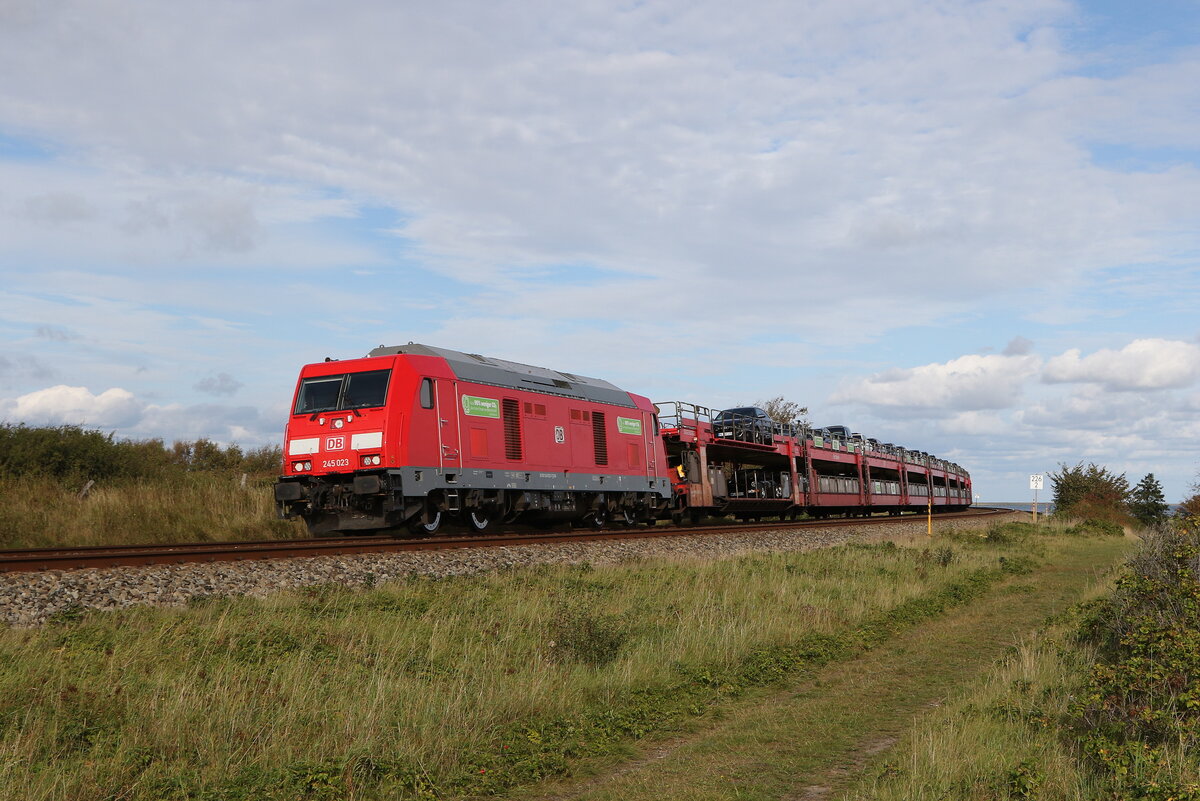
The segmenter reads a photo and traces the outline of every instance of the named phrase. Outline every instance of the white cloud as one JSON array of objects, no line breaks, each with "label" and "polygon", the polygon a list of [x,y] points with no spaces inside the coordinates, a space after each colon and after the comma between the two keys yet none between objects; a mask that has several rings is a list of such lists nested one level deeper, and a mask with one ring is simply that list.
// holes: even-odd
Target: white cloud
[{"label": "white cloud", "polygon": [[140,438],[155,437],[166,441],[208,438],[223,444],[236,443],[246,446],[273,445],[281,442],[285,415],[270,420],[259,410],[250,406],[230,406],[215,404],[196,404],[190,405],[170,404],[166,405],[149,405],[137,424],[121,432],[123,435]]},{"label": "white cloud", "polygon": [[986,436],[1002,435],[1011,432],[1011,426],[1008,420],[1000,414],[990,411],[968,411],[955,414],[949,417],[944,424],[944,431],[957,435]]},{"label": "white cloud", "polygon": [[85,387],[58,385],[25,394],[6,404],[5,416],[26,423],[51,425],[70,424],[96,426],[103,428],[117,428],[134,424],[140,417],[145,407],[129,391],[119,388],[111,388],[98,394],[93,394]]},{"label": "white cloud", "polygon": [[1033,356],[976,355],[970,354],[942,363],[886,371],[867,378],[847,382],[830,399],[830,403],[860,405],[873,408],[878,415],[891,410],[941,417],[952,413],[1011,408],[1021,396],[1025,382],[1040,368],[1040,359]]},{"label": "white cloud", "polygon": [[[1123,102],[1174,108],[1169,88],[1135,100],[1152,73],[1118,85],[1063,78],[1075,64],[1057,38],[1075,10],[1062,0],[980,3],[896,4],[816,0],[792,5],[750,3],[733,16],[723,6],[675,2],[633,7],[535,2],[517,7],[468,3],[423,7],[364,2],[338,15],[279,3],[147,6],[118,15],[86,1],[44,14],[29,6],[0,38],[0,74],[20,77],[0,84],[0,120],[75,144],[114,173],[96,181],[119,187],[112,203],[82,191],[81,200],[130,252],[158,254],[168,241],[190,254],[246,259],[278,245],[270,235],[276,207],[304,187],[338,187],[347,197],[386,205],[406,215],[400,230],[427,266],[486,287],[540,265],[582,263],[634,270],[671,282],[703,320],[726,298],[703,291],[706,283],[748,269],[780,296],[853,286],[854,292],[824,291],[822,301],[844,322],[862,301],[906,299],[910,316],[944,316],[927,289],[937,285],[941,299],[969,303],[1029,279],[1061,286],[1092,269],[1146,256],[1157,246],[1150,234],[1190,221],[1181,200],[1200,180],[1188,171],[1129,177],[1094,168],[1076,140],[1088,127],[1056,109],[1102,95],[1115,114]],[[10,185],[15,208],[49,194],[36,167]],[[781,324],[801,336],[825,329],[799,316]]]},{"label": "white cloud", "polygon": [[1048,383],[1096,383],[1112,391],[1157,390],[1186,387],[1200,378],[1200,346],[1187,342],[1154,338],[1136,340],[1119,350],[1103,349],[1082,358],[1080,349],[1071,349],[1047,361],[1042,379]]},{"label": "white cloud", "polygon": [[38,390],[7,400],[0,399],[0,419],[34,425],[76,425],[114,432],[123,437],[191,440],[204,437],[224,443],[237,442],[244,445],[276,444],[280,440],[285,414],[281,413],[272,418],[251,406],[156,404],[147,403],[125,389],[113,387],[95,395],[85,387],[59,385]]},{"label": "white cloud", "polygon": [[[1131,399],[1196,380],[1187,349],[1135,358],[1067,351],[1044,368],[1045,380],[1079,382],[1097,396],[1042,382],[1032,342],[1016,336],[1000,355],[951,357],[1003,339],[964,332],[1003,321],[1047,342],[1075,320],[1071,346],[1138,326],[1137,309],[1194,306],[1199,174],[1192,159],[1200,54],[1178,50],[1171,63],[1089,78],[1102,56],[1063,43],[1082,11],[1069,0],[878,2],[871,0],[750,1],[737,7],[674,0],[645,4],[575,2],[399,4],[370,0],[340,8],[275,0],[154,3],[0,2],[0,131],[17,141],[45,142],[44,156],[0,160],[0,330],[17,343],[0,358],[7,395],[36,394],[49,383],[126,388],[142,406],[131,431],[160,436],[271,437],[287,411],[259,412],[289,392],[298,364],[413,339],[610,377],[640,392],[731,404],[797,386],[811,405],[847,364],[925,364],[846,382],[833,398],[894,425],[892,438],[922,447],[970,442],[984,454],[1100,446],[1095,425],[1121,425],[1103,391],[1119,389]],[[1178,149],[1182,156],[1163,169],[1123,171],[1093,158],[1095,144]],[[1157,288],[1160,294],[1105,309],[1094,299],[1097,282],[1129,277],[1128,264],[1149,264],[1121,299]],[[221,372],[242,377],[245,407],[198,404],[185,393],[231,392]],[[1131,336],[1182,336],[1167,324]],[[1171,411],[1174,433],[1192,431]]]}]

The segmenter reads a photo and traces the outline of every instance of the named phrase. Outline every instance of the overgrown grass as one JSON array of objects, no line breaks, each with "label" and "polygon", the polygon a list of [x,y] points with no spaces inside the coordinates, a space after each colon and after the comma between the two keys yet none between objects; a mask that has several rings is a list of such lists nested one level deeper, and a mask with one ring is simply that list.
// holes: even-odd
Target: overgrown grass
[{"label": "overgrown grass", "polygon": [[[1139,799],[1146,801],[1195,801],[1200,798],[1200,545],[1200,521],[1188,520],[1146,534],[1144,543],[1119,576],[1102,588],[1105,594],[1077,607],[1072,614],[1022,645],[974,691],[932,717],[919,721],[904,756],[878,767],[852,797],[858,799],[1004,799],[1008,798]],[[1112,533],[1110,525],[1076,526],[1075,533]]]},{"label": "overgrown grass", "polygon": [[30,477],[0,478],[0,548],[8,548],[176,542],[185,541],[266,539],[304,536],[304,525],[276,519],[270,478],[248,478],[243,486],[241,477],[222,473],[179,473],[171,479],[145,480],[125,479],[97,484],[81,499],[79,485],[70,485],[58,480]]},{"label": "overgrown grass", "polygon": [[858,801],[918,801],[949,799],[996,801],[1003,799],[1103,799],[1101,784],[1089,772],[1081,770],[1070,745],[1062,736],[1061,725],[1069,719],[1079,680],[1091,665],[1095,650],[1070,642],[1074,624],[1060,623],[1021,642],[1003,662],[990,670],[982,682],[934,713],[917,720],[908,741],[894,754],[875,767],[846,798]]},{"label": "overgrown grass", "polygon": [[66,619],[41,629],[0,631],[0,799],[76,799],[409,798],[487,795],[625,753],[637,738],[682,727],[753,688],[788,680],[810,667],[845,658],[981,593],[1004,574],[1028,570],[1037,545],[1028,539],[998,543],[976,535],[958,535],[907,548],[885,543],[789,554],[751,555],[718,561],[654,562],[608,567],[543,567],[481,577],[407,581],[355,592],[329,586],[269,598],[210,601],[182,610],[138,609]]},{"label": "overgrown grass", "polygon": [[0,423],[0,548],[70,545],[95,545],[205,540],[236,540],[301,536],[304,526],[276,521],[271,485],[281,466],[282,455],[279,446],[244,450],[236,444],[221,446],[205,439],[168,445],[160,440],[122,441],[109,434],[76,426],[32,427]]}]

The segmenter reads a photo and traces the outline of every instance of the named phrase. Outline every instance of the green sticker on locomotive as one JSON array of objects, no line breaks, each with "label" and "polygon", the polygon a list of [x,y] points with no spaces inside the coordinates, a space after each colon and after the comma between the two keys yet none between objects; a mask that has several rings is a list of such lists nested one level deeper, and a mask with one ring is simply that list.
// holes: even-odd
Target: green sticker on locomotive
[{"label": "green sticker on locomotive", "polygon": [[462,406],[465,414],[471,416],[494,418],[500,418],[500,405],[497,399],[466,395],[462,395]]},{"label": "green sticker on locomotive", "polygon": [[643,432],[642,422],[638,419],[619,417],[616,418],[618,432],[624,434],[636,435],[640,436]]}]

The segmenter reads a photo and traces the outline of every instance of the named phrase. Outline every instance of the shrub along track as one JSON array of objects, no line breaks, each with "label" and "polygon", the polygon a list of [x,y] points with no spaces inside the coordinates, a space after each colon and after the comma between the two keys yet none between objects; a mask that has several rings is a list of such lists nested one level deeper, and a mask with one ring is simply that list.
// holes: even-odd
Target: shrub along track
[{"label": "shrub along track", "polygon": [[[736,525],[686,526],[675,528],[663,526],[605,530],[577,530],[547,533],[510,532],[494,535],[400,538],[380,536],[238,542],[205,542],[156,545],[110,546],[0,550],[0,572],[18,572],[205,562],[235,561],[464,548],[497,547],[537,544],[734,533],[761,530],[779,531],[803,528],[883,525],[920,519],[923,515],[910,514],[902,516],[763,522]],[[937,514],[935,520],[974,518],[1011,514],[1011,509],[976,508],[961,512]]]}]

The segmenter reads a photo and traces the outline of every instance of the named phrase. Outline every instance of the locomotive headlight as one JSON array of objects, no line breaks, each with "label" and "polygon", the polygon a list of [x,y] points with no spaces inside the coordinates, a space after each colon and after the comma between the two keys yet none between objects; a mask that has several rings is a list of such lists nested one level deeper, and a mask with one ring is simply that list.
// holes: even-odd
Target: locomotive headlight
[{"label": "locomotive headlight", "polygon": [[338,419],[334,419],[332,424],[335,429],[341,429],[344,425],[344,421],[340,418],[336,418]]},{"label": "locomotive headlight", "polygon": [[376,454],[373,458],[373,464],[376,465],[380,465],[381,463],[381,456],[377,455]]},{"label": "locomotive headlight", "polygon": [[304,467],[304,462],[294,462],[292,465],[292,469],[297,472],[303,471]]},{"label": "locomotive headlight", "polygon": [[326,420],[323,416],[318,418],[318,421],[319,425],[324,425],[326,421]]},{"label": "locomotive headlight", "polygon": [[309,460],[304,463],[303,469],[306,470],[311,470],[312,468],[312,464]]}]

